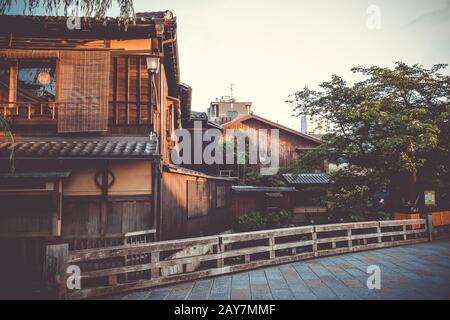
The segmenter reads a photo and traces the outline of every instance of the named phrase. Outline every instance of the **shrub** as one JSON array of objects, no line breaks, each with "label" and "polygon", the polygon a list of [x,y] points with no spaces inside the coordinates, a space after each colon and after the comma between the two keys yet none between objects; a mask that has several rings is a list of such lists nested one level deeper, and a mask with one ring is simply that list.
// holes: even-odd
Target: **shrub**
[{"label": "shrub", "polygon": [[236,231],[241,232],[253,231],[262,230],[266,229],[267,223],[267,219],[259,212],[250,212],[252,213],[245,214],[239,217],[237,224],[235,226]]},{"label": "shrub", "polygon": [[235,231],[240,232],[256,231],[261,230],[270,229],[274,229],[288,226],[292,223],[293,215],[290,211],[283,210],[279,212],[273,212],[266,215],[262,214],[259,212],[253,212],[240,216],[235,226]]},{"label": "shrub", "polygon": [[293,215],[290,211],[282,210],[278,212],[269,213],[267,217],[267,226],[270,228],[278,228],[285,227],[291,224],[292,223]]}]

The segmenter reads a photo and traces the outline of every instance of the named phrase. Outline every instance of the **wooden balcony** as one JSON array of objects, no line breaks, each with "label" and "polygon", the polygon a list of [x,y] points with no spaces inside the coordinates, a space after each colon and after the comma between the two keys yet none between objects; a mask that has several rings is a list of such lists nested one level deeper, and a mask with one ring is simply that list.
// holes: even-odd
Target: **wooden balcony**
[{"label": "wooden balcony", "polygon": [[106,127],[112,133],[122,133],[145,134],[152,131],[155,112],[146,100],[141,103],[134,101],[121,101],[109,102],[109,110],[102,110],[96,102],[48,102],[44,103],[28,102],[12,102],[0,101],[0,115],[7,118],[12,128],[30,128],[34,126],[53,128],[53,130],[58,128],[58,132],[69,132],[65,130],[61,130],[65,123],[73,123],[79,121],[94,121],[104,123],[101,130],[97,125],[89,126],[89,130],[82,130],[88,126],[83,126],[79,132],[90,131],[105,131]]},{"label": "wooden balcony", "polygon": [[39,103],[33,102],[0,102],[0,111],[3,116],[9,120],[12,126],[33,125],[57,125],[57,117],[58,103],[54,102]]}]

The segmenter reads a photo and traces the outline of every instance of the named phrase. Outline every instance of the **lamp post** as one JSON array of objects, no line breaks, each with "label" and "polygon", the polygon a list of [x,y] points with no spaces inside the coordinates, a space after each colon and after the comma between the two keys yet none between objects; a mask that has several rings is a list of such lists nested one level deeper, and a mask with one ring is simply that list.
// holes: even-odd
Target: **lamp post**
[{"label": "lamp post", "polygon": [[146,58],[147,68],[149,76],[149,91],[148,112],[148,124],[152,124],[153,99],[153,84],[155,76],[158,73],[159,69],[159,57],[150,56]]}]

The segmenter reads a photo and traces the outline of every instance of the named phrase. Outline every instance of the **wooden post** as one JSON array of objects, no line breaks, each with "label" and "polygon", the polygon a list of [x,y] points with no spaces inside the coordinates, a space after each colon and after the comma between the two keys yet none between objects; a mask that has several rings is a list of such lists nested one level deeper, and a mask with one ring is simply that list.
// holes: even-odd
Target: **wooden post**
[{"label": "wooden post", "polygon": [[[225,246],[222,241],[222,239],[223,238],[219,237],[219,244],[217,246],[217,253],[223,253],[225,250]],[[217,259],[217,268],[223,268],[224,266],[224,258],[221,258]]]},{"label": "wooden post", "polygon": [[313,243],[312,247],[314,254],[314,256],[317,256],[318,254],[318,249],[317,240],[316,242],[317,238],[316,227],[314,227],[312,234],[312,239]]},{"label": "wooden post", "polygon": [[125,57],[125,81],[124,85],[125,95],[125,113],[126,125],[129,125],[130,123],[130,119],[129,100],[129,57]]},{"label": "wooden post", "polygon": [[351,238],[352,234],[351,229],[348,229],[347,231],[347,235],[349,238],[348,243],[348,247],[351,248],[352,248],[352,242]]},{"label": "wooden post", "polygon": [[63,244],[50,244],[46,246],[45,250],[44,269],[43,267],[44,275],[44,282],[52,297],[61,298],[63,297],[67,289],[66,282],[66,274],[68,255],[68,244],[67,243]]},{"label": "wooden post", "polygon": [[118,112],[117,107],[118,109],[117,100],[117,77],[118,63],[118,59],[119,58],[115,57],[113,59],[113,122],[116,126],[118,123]]},{"label": "wooden post", "polygon": [[378,237],[377,237],[378,239],[378,243],[381,243],[382,242],[381,231],[381,226],[379,226],[377,227],[377,231]]},{"label": "wooden post", "polygon": [[58,180],[54,182],[53,201],[55,208],[55,210],[52,215],[52,235],[55,236],[61,236],[62,211],[62,182],[60,178],[59,180]]},{"label": "wooden post", "polygon": [[137,70],[136,79],[136,122],[139,126],[141,123],[141,104],[140,100],[141,92],[141,57],[137,57],[137,61],[136,66]]},{"label": "wooden post", "polygon": [[403,225],[403,234],[404,232],[403,236],[403,240],[407,240],[407,236],[406,232],[407,230],[406,225]]},{"label": "wooden post", "polygon": [[273,247],[275,244],[275,240],[273,234],[272,237],[271,235],[269,239],[270,253],[270,259],[274,259],[275,257],[275,249],[274,251]]},{"label": "wooden post", "polygon": [[[151,279],[154,279],[160,277],[160,269],[159,267],[155,267],[150,270]],[[160,252],[152,252],[151,255],[151,263],[155,263],[160,261]]]},{"label": "wooden post", "polygon": [[426,225],[428,229],[429,241],[433,241],[433,214],[431,213],[426,213],[426,217],[427,225]]}]

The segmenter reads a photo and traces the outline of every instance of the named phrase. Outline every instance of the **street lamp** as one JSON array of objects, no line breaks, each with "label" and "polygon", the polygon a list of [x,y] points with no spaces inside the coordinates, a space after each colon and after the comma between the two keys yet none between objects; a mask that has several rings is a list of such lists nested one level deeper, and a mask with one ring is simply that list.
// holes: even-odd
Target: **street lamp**
[{"label": "street lamp", "polygon": [[[159,57],[150,56],[146,58],[147,68],[149,75],[149,90],[148,111],[148,125],[152,124],[153,106],[153,88],[154,78],[157,73],[158,73],[159,69]],[[153,130],[155,129],[154,127]]]},{"label": "street lamp", "polygon": [[159,57],[155,57],[151,56],[146,58],[148,72],[153,76],[158,73],[159,69]]}]

